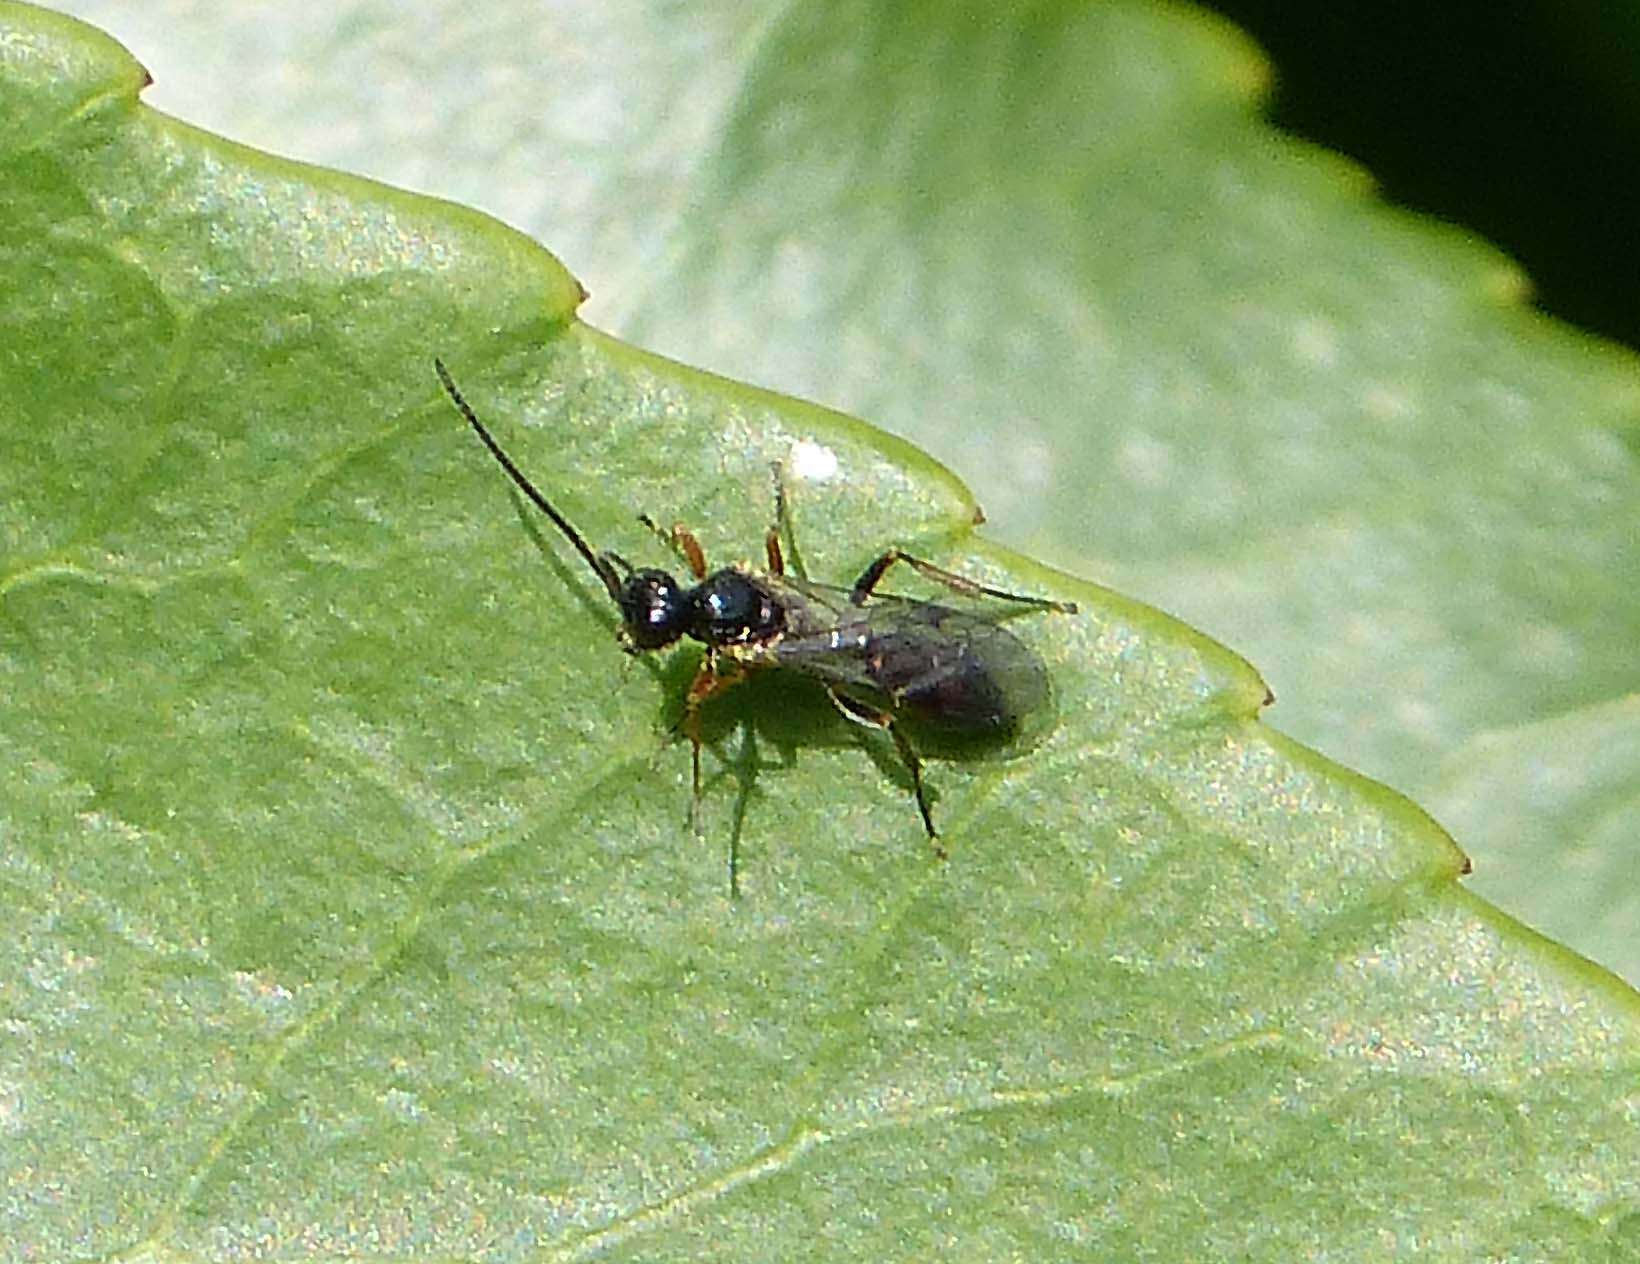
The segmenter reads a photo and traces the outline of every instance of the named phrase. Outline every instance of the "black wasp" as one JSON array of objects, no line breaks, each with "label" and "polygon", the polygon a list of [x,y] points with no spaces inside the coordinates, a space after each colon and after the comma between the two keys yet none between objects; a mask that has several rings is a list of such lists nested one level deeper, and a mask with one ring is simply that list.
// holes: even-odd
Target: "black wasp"
[{"label": "black wasp", "polygon": [[[1049,698],[1047,669],[1022,641],[999,625],[999,611],[980,608],[984,600],[1037,610],[1076,613],[1076,604],[1001,591],[889,547],[847,588],[819,584],[787,572],[780,541],[782,526],[789,530],[782,482],[776,477],[776,521],[765,533],[766,572],[739,565],[709,571],[698,539],[681,525],[663,531],[645,514],[639,520],[678,552],[696,582],[690,587],[665,570],[634,567],[614,551],[596,552],[509,458],[463,397],[441,360],[433,363],[444,390],[516,486],[562,532],[605,587],[621,614],[620,642],[629,654],[663,650],[687,636],[705,645],[705,656],[686,695],[682,728],[692,745],[692,819],[698,820],[701,791],[701,706],[758,668],[789,668],[821,681],[845,718],[889,733],[908,772],[927,835],[942,856],[916,750],[898,722],[902,717],[936,741],[958,744],[1009,739]],[[899,562],[973,602],[965,607],[877,593],[877,584]]]}]

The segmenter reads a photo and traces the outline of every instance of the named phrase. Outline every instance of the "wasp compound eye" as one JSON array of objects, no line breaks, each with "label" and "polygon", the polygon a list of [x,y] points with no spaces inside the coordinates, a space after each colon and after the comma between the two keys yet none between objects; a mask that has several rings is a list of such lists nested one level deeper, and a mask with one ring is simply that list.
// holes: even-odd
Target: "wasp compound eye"
[{"label": "wasp compound eye", "polygon": [[663,648],[677,641],[686,632],[692,611],[688,593],[671,574],[657,569],[639,569],[622,581],[618,600],[626,635],[634,650],[651,650]]}]

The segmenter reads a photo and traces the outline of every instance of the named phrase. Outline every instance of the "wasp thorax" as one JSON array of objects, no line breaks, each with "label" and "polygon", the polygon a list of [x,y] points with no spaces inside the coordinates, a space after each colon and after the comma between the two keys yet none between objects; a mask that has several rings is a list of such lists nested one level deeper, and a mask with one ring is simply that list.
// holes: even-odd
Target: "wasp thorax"
[{"label": "wasp thorax", "polygon": [[765,641],[785,628],[785,612],[767,586],[738,568],[726,568],[705,579],[692,593],[695,614],[692,634],[710,645],[728,645]]},{"label": "wasp thorax", "polygon": [[624,636],[631,648],[638,650],[655,650],[671,645],[687,631],[690,613],[689,594],[672,575],[657,569],[640,569],[632,572],[622,581],[618,601],[624,625]]}]

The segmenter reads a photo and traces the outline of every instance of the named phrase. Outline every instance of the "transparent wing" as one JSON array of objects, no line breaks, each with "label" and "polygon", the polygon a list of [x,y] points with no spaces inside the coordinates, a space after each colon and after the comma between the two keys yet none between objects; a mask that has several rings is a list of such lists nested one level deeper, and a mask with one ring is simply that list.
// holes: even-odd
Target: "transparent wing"
[{"label": "transparent wing", "polygon": [[956,737],[986,737],[1014,733],[1029,714],[1042,708],[1050,693],[1046,669],[1030,648],[999,622],[1013,612],[986,602],[932,602],[875,594],[864,605],[853,605],[847,589],[781,579],[806,605],[802,630],[766,648],[766,660],[809,675],[869,700],[915,717],[920,726]]}]

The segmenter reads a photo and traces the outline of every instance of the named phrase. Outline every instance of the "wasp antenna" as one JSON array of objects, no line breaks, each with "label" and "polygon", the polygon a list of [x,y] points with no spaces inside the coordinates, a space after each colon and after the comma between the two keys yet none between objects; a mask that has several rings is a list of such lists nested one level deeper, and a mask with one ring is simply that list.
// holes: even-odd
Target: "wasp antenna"
[{"label": "wasp antenna", "polygon": [[453,403],[511,479],[534,505],[554,523],[584,558],[617,603],[620,598],[620,583],[611,564],[594,552],[584,538],[526,477],[503,450],[462,395],[442,361],[435,357],[433,363],[442,387]]}]

